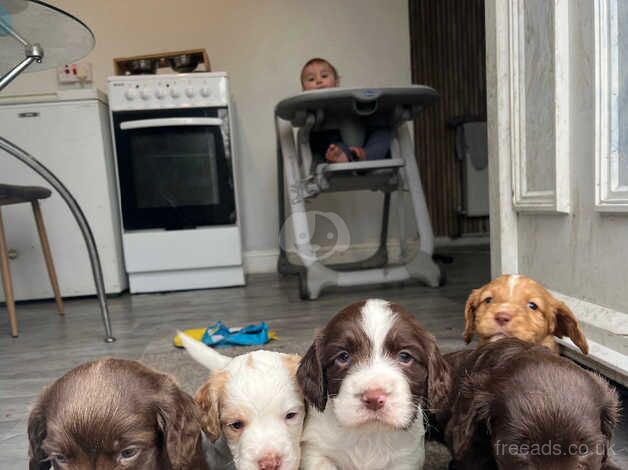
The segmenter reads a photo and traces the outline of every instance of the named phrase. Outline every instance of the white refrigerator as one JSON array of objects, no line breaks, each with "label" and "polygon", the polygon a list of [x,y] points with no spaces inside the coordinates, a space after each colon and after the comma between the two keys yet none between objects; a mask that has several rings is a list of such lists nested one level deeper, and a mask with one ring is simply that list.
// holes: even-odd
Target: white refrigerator
[{"label": "white refrigerator", "polygon": [[[121,236],[108,110],[105,95],[93,91],[79,95],[79,99],[60,99],[55,95],[6,99],[0,100],[0,135],[28,152],[55,174],[73,195],[82,209],[93,232],[101,261],[106,293],[119,293],[127,288],[127,280],[123,263]],[[53,191],[51,198],[40,201],[61,290],[63,297],[92,295],[96,292],[89,259],[81,231],[62,198]],[[52,298],[52,293],[30,204],[19,204],[2,208],[16,300]],[[8,184],[49,186],[40,176],[13,157],[0,150],[0,182]],[[0,288],[0,300],[5,298]]]}]

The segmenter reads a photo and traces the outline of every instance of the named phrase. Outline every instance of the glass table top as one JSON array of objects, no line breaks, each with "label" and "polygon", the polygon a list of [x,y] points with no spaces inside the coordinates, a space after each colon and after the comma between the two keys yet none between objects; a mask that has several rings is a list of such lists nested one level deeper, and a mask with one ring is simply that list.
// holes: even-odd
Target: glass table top
[{"label": "glass table top", "polygon": [[[95,40],[93,33],[81,20],[62,10],[38,0],[0,0],[0,20],[10,28],[26,42],[32,44],[38,44],[43,48],[44,54],[41,63],[33,63],[24,71],[31,72],[48,69],[75,62],[87,55],[94,48]],[[0,22],[0,74],[4,73],[21,61],[25,58],[25,46],[5,30]]]}]

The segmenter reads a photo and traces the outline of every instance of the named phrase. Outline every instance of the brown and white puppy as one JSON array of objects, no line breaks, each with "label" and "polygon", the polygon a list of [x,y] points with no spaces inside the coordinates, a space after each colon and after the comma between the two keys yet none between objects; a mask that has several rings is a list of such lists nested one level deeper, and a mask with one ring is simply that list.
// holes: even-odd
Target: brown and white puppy
[{"label": "brown and white puppy", "polygon": [[618,394],[600,377],[553,353],[547,348],[513,338],[506,338],[483,346],[471,352],[454,372],[450,406],[451,414],[445,432],[445,438],[454,458],[449,469],[464,470],[507,470],[524,469],[547,470],[619,470],[611,461],[609,454],[612,434],[618,418]]},{"label": "brown and white puppy", "polygon": [[399,305],[378,299],[370,299],[347,306],[331,319],[318,335],[302,360],[297,373],[297,379],[310,405],[303,436],[302,470],[376,470],[386,469],[399,470],[422,469],[424,461],[424,413],[439,408],[445,400],[449,391],[449,370],[438,349],[434,337],[423,329],[414,317]]},{"label": "brown and white puppy", "polygon": [[30,470],[56,469],[63,470],[149,469],[154,470],[208,470],[202,451],[201,423],[198,410],[191,397],[180,389],[169,376],[150,369],[135,361],[107,358],[83,364],[73,369],[44,389],[29,416],[28,425]]},{"label": "brown and white puppy", "polygon": [[271,351],[257,350],[234,357],[228,357],[179,331],[182,342],[190,356],[211,371],[208,381],[196,392],[195,399],[202,411],[203,428],[212,444],[206,449],[207,461],[219,470],[298,470],[301,454],[300,445],[305,414],[305,402],[295,377],[300,356]]},{"label": "brown and white puppy", "polygon": [[485,285],[472,291],[465,305],[465,319],[464,340],[469,344],[475,332],[478,336],[480,345],[506,337],[515,337],[532,343],[544,345],[558,353],[558,347],[554,340],[554,336],[561,338],[567,335],[586,355],[588,351],[588,344],[577,320],[571,310],[563,302],[558,300],[538,282],[526,276],[520,275],[502,275]]}]

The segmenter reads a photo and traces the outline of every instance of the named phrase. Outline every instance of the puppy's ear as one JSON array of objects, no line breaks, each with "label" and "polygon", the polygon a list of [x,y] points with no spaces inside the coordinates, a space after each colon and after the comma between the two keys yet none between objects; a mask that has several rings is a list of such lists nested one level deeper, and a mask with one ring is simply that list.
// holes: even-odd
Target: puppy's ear
[{"label": "puppy's ear", "polygon": [[552,304],[555,315],[555,328],[552,334],[560,338],[567,336],[579,347],[584,354],[588,354],[589,348],[586,339],[574,314],[565,303],[554,298]]},{"label": "puppy's ear", "polygon": [[303,358],[300,363],[297,372],[297,381],[307,401],[313,404],[319,411],[324,411],[327,400],[327,393],[324,374],[320,356],[320,350],[322,339],[321,334],[318,334]]},{"label": "puppy's ear", "polygon": [[452,410],[452,415],[446,427],[445,438],[455,461],[464,461],[466,453],[471,451],[477,434],[484,426],[489,433],[490,431],[489,415],[492,398],[482,385],[489,377],[487,373],[479,373],[474,375],[473,379],[469,378],[463,383],[460,397]]},{"label": "puppy's ear", "polygon": [[466,302],[465,307],[465,317],[464,340],[467,344],[470,342],[473,336],[475,329],[475,310],[478,306],[480,293],[481,289],[473,289]]},{"label": "puppy's ear", "polygon": [[602,470],[619,470],[619,467],[614,464],[608,455],[608,448],[611,444],[613,432],[619,420],[619,401],[616,391],[609,386],[605,379],[598,376],[597,377],[601,384],[603,391],[602,395],[604,398],[600,410],[601,429],[606,438],[605,451],[603,461]]},{"label": "puppy's ear", "polygon": [[47,423],[45,399],[47,393],[47,389],[41,395],[29,416],[27,430],[29,442],[29,470],[46,470],[51,468],[51,464],[42,448],[42,444],[46,436],[47,428]]},{"label": "puppy's ear", "polygon": [[180,389],[171,377],[166,377],[157,399],[157,405],[158,409],[157,422],[163,437],[164,446],[171,468],[189,468],[196,456],[196,448],[201,438],[201,422],[198,409],[191,396]]},{"label": "puppy's ear", "polygon": [[450,367],[441,354],[434,338],[430,335],[430,340],[431,344],[425,349],[428,351],[428,370],[427,393],[427,398],[429,409],[433,412],[438,412],[443,410],[447,405],[450,389],[451,391],[451,372]]},{"label": "puppy's ear", "polygon": [[301,359],[300,355],[292,354],[281,354],[282,361],[292,376],[296,379],[296,375]]},{"label": "puppy's ear", "polygon": [[612,439],[613,432],[619,420],[620,408],[618,395],[615,389],[610,386],[606,380],[595,373],[591,372],[597,382],[598,382],[600,389],[601,402],[600,407],[600,424],[602,432],[605,436],[609,444]]},{"label": "puppy's ear", "polygon": [[212,372],[207,382],[198,389],[195,395],[195,400],[201,410],[201,419],[202,427],[209,440],[213,442],[217,440],[221,434],[220,409],[221,398],[229,375],[228,371],[224,370]]}]

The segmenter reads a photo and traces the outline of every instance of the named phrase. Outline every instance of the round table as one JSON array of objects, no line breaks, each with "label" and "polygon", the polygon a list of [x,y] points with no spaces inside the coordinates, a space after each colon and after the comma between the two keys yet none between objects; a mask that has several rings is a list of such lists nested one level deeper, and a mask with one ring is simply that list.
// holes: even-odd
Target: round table
[{"label": "round table", "polygon": [[[0,79],[0,92],[23,71],[35,71],[53,68],[78,61],[93,49],[95,41],[92,31],[80,20],[68,13],[38,0],[0,0],[0,72],[8,70]],[[0,148],[25,164],[39,174],[60,194],[78,223],[87,247],[90,260],[105,331],[105,342],[114,342],[110,322],[101,264],[92,231],[79,205],[71,193],[53,173],[34,157],[5,138],[0,137]]]}]

